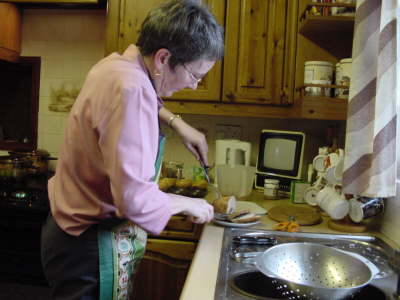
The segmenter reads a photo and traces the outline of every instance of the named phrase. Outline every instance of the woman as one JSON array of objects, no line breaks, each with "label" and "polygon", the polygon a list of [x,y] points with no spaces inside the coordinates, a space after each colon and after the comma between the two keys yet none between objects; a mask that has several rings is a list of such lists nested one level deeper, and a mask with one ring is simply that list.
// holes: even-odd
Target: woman
[{"label": "woman", "polygon": [[201,79],[223,55],[223,37],[222,30],[208,10],[195,1],[182,0],[169,2],[151,11],[142,25],[141,32],[136,46],[131,44],[122,55],[114,53],[103,59],[92,68],[71,111],[55,175],[49,182],[49,194],[51,214],[42,230],[42,261],[45,274],[52,288],[52,299],[128,299],[131,286],[130,279],[144,251],[146,240],[146,231],[156,235],[163,230],[171,215],[181,213],[188,215],[196,223],[209,222],[213,216],[213,209],[205,200],[185,197],[161,192],[155,182],[162,158],[163,139],[159,134],[159,121],[166,123],[177,131],[186,146],[197,158],[207,164],[207,145],[204,135],[164,108],[160,96],[168,96],[183,88],[196,88]]}]

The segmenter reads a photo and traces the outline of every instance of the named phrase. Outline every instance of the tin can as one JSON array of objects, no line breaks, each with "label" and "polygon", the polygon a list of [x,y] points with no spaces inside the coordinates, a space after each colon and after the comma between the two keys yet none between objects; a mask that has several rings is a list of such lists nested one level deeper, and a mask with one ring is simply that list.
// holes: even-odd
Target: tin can
[{"label": "tin can", "polygon": [[358,197],[350,199],[350,207],[349,216],[352,221],[358,223],[365,219],[378,215],[379,213],[383,212],[384,208],[384,202],[383,198]]}]

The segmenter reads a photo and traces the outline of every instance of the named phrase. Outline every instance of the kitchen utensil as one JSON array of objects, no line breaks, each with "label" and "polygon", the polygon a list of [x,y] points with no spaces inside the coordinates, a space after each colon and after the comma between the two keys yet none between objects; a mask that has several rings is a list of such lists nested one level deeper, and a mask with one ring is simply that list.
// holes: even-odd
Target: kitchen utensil
[{"label": "kitchen utensil", "polygon": [[268,210],[268,216],[273,220],[280,222],[284,222],[288,221],[290,217],[294,217],[296,221],[299,225],[314,225],[320,223],[322,219],[320,213],[311,207],[295,205],[285,204],[280,204],[282,205],[277,205]]},{"label": "kitchen utensil", "polygon": [[253,188],[254,178],[256,168],[252,166],[236,165],[237,166],[225,165],[216,165],[216,175],[218,184],[218,188],[222,195],[229,196],[233,195],[238,198],[245,197],[249,196]]},{"label": "kitchen utensil", "polygon": [[211,183],[210,180],[209,174],[208,169],[209,171],[209,166],[205,165],[205,164],[201,158],[200,160],[200,164],[204,171],[205,178],[209,184]]},{"label": "kitchen utensil", "polygon": [[270,248],[266,250],[260,255],[256,257],[256,265],[261,272],[270,277],[277,279],[277,287],[282,293],[282,295],[296,295],[301,297],[305,296],[309,299],[322,299],[320,300],[342,299],[355,293],[364,286],[370,283],[374,275],[369,266],[362,260],[355,256],[334,248],[314,243],[285,243]]}]

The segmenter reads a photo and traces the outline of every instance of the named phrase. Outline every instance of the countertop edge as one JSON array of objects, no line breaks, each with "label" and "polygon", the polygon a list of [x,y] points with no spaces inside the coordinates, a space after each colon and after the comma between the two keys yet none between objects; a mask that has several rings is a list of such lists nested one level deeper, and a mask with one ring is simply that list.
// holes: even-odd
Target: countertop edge
[{"label": "countertop edge", "polygon": [[205,225],[190,268],[180,298],[182,300],[189,300],[210,299],[214,298],[215,287],[217,280],[220,256],[223,238],[224,228],[211,225]]}]

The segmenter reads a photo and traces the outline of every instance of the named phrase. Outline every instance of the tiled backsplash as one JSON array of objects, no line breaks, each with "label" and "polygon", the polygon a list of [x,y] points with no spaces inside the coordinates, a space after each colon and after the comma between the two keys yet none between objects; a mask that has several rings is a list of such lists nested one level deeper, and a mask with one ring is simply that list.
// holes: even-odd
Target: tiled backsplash
[{"label": "tiled backsplash", "polygon": [[66,92],[75,90],[80,88],[89,69],[104,56],[105,32],[105,10],[32,9],[24,9],[23,14],[22,43],[22,56],[41,56],[40,94],[38,136],[38,147],[48,150],[53,156],[57,156],[62,139],[68,113],[50,111],[49,106],[55,98],[55,93],[62,91]]}]

